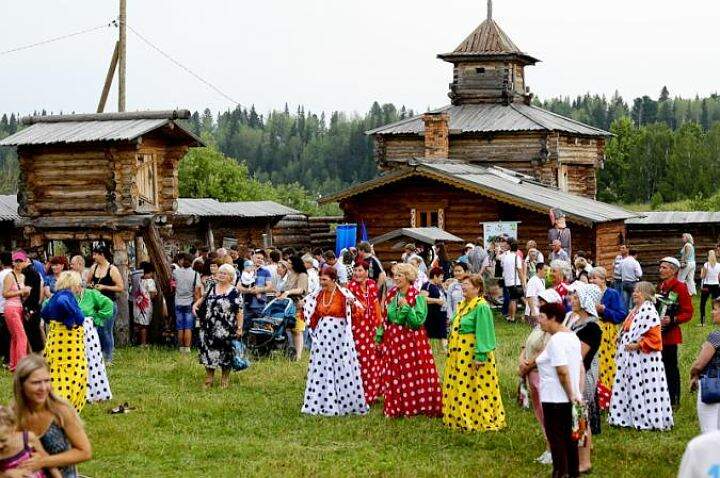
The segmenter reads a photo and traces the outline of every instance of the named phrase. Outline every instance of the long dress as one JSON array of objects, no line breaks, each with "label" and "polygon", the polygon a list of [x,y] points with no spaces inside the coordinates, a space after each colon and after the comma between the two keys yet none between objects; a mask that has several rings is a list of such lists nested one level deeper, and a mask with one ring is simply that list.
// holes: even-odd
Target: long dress
[{"label": "long dress", "polygon": [[[613,387],[608,421],[611,425],[634,428],[641,430],[667,430],[673,427],[673,420],[671,404],[661,352],[660,318],[653,303],[647,300],[637,309],[630,313],[624,325],[618,346],[617,359],[617,371]],[[641,350],[627,351],[624,346],[631,343],[641,343]]]},{"label": "long dress", "polygon": [[600,316],[600,326],[602,330],[602,340],[599,350],[598,405],[600,410],[604,411],[608,410],[617,367],[615,360],[617,349],[617,342],[618,338],[617,325],[623,322],[627,315],[627,311],[622,300],[619,293],[614,289],[606,288],[601,299],[601,303],[604,307],[604,311]]},{"label": "long dress", "polygon": [[49,366],[53,390],[57,395],[67,399],[79,413],[86,403],[87,380],[87,360],[85,353],[84,330],[82,326],[84,317],[76,298],[70,290],[64,289],[55,293],[47,302],[41,312],[42,317],[49,323],[49,329],[44,354]]},{"label": "long dress", "polygon": [[310,327],[312,338],[311,352],[303,404],[301,411],[307,415],[338,416],[354,414],[364,415],[370,410],[365,398],[360,368],[351,331],[352,301],[354,297],[350,292],[337,285],[335,291],[328,295],[326,291],[317,291],[306,298],[303,311],[306,322]]},{"label": "long dress", "polygon": [[80,297],[79,306],[85,317],[83,324],[85,340],[85,350],[88,367],[88,384],[86,396],[87,401],[91,403],[112,399],[112,394],[96,327],[112,316],[114,312],[114,305],[112,301],[95,289],[84,289]]},{"label": "long dress", "polygon": [[360,302],[364,308],[363,312],[354,316],[352,322],[352,333],[359,362],[366,402],[370,404],[374,403],[380,395],[381,361],[378,347],[374,340],[377,327],[381,324],[382,317],[380,313],[378,299],[378,290],[375,283],[372,279],[366,279],[364,292],[362,285],[354,280],[349,283],[348,288]]},{"label": "long dress", "polygon": [[206,298],[207,304],[205,317],[200,318],[200,324],[199,341],[200,345],[199,356],[200,363],[208,369],[231,369],[233,354],[231,342],[236,336],[237,330],[237,314],[243,307],[241,293],[234,287],[230,287],[228,291],[223,294],[218,291],[217,285],[213,285]]},{"label": "long dress", "polygon": [[388,294],[387,316],[381,337],[382,369],[382,388],[384,395],[384,414],[389,417],[399,417],[423,414],[430,416],[440,416],[442,412],[442,394],[438,374],[426,332],[423,326],[427,313],[427,304],[424,297],[413,287],[409,287],[406,299],[408,304],[399,307],[398,299],[406,297],[394,287]]},{"label": "long dress", "polygon": [[[443,423],[449,427],[472,431],[499,430],[506,427],[505,413],[500,392],[497,368],[495,358],[496,341],[492,313],[486,301],[480,297],[461,302],[453,321],[449,344],[449,353],[445,368],[443,384]],[[479,366],[475,366],[475,361],[480,362]]]}]

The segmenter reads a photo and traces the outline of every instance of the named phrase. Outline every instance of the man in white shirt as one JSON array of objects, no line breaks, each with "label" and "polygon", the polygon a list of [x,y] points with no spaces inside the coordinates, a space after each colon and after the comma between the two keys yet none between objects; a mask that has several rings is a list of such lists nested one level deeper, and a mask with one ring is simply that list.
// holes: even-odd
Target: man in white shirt
[{"label": "man in white shirt", "polygon": [[510,322],[514,322],[517,305],[517,301],[523,298],[523,291],[525,280],[523,263],[517,254],[518,246],[516,240],[510,240],[510,250],[505,252],[501,258],[504,285],[507,289],[508,307],[508,316],[505,318]]},{"label": "man in white shirt", "polygon": [[636,284],[641,280],[643,272],[641,267],[636,258],[637,253],[633,248],[629,248],[627,257],[621,262],[621,279],[623,299],[627,310],[631,310],[631,298]]},{"label": "man in white shirt", "polygon": [[536,274],[528,280],[525,294],[526,300],[526,304],[525,315],[526,319],[531,325],[535,324],[539,315],[539,294],[546,289],[545,284],[546,269],[543,263],[541,262],[536,264]]},{"label": "man in white shirt", "polygon": [[712,478],[720,476],[720,431],[715,431],[700,435],[689,442],[683,456],[678,474],[678,478]]},{"label": "man in white shirt", "polygon": [[326,266],[331,267],[335,269],[337,273],[337,282],[343,287],[347,286],[348,280],[348,273],[347,269],[343,264],[338,261],[334,251],[330,250],[326,250],[323,254],[324,261]]},{"label": "man in white shirt", "polygon": [[622,280],[621,265],[623,261],[628,255],[628,248],[626,244],[621,244],[619,248],[619,254],[615,257],[614,261],[613,270],[613,287],[618,293],[622,294]]}]

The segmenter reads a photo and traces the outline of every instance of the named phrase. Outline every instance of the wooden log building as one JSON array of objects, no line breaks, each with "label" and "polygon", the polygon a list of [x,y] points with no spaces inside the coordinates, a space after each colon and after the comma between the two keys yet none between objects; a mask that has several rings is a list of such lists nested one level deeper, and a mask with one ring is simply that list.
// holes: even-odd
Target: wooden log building
[{"label": "wooden log building", "polygon": [[173,237],[167,241],[170,248],[176,251],[185,249],[200,240],[213,250],[217,247],[228,246],[235,244],[253,245],[258,247],[269,246],[273,241],[272,229],[284,218],[289,215],[300,215],[299,211],[271,201],[220,202],[214,199],[206,198],[198,199],[180,198],[177,211],[171,218]]},{"label": "wooden log building", "polygon": [[[20,169],[17,199],[21,225],[30,247],[40,249],[50,241],[64,241],[70,251],[77,251],[81,242],[104,241],[114,252],[114,262],[128,284],[128,250],[146,250],[156,269],[160,290],[169,294],[170,266],[164,253],[162,236],[168,234],[167,217],[176,211],[178,195],[178,163],[190,147],[201,146],[203,142],[177,120],[189,118],[189,110],[173,111],[42,116],[23,118],[22,122],[26,128],[0,141],[0,146],[17,146]],[[116,334],[119,344],[128,343],[129,319],[128,301],[126,291],[118,300],[119,315],[116,324]]]},{"label": "wooden log building", "polygon": [[715,249],[720,242],[720,212],[669,212],[642,212],[643,217],[628,219],[626,224],[628,245],[637,250],[637,258],[643,269],[643,278],[657,284],[659,280],[658,271],[658,261],[664,257],[668,256],[680,258],[680,250],[683,244],[681,236],[685,233],[690,233],[694,239],[696,254],[698,285],[700,269],[707,260],[708,250]]},{"label": "wooden log building", "polygon": [[0,251],[10,251],[23,245],[22,234],[21,228],[18,223],[20,217],[17,212],[18,208],[17,200],[15,195],[0,195]]},{"label": "wooden log building", "polygon": [[[453,76],[449,94],[451,105],[369,131],[375,143],[375,159],[384,173],[381,177],[326,198],[322,202],[339,201],[348,222],[365,220],[370,236],[377,236],[402,227],[440,227],[471,242],[482,235],[482,222],[519,221],[518,234],[521,243],[533,238],[544,252],[548,252],[547,231],[551,226],[547,215],[552,207],[566,212],[573,237],[573,249],[586,251],[596,263],[609,267],[625,234],[624,220],[636,214],[596,201],[596,169],[603,166],[605,142],[610,133],[536,107],[525,83],[525,67],[537,63],[537,59],[521,51],[493,20],[490,0],[487,19],[451,53],[437,55],[443,60],[453,64]],[[379,244],[378,255],[392,254],[384,260],[395,258],[391,251]],[[450,246],[452,254],[460,253],[457,246]]]}]

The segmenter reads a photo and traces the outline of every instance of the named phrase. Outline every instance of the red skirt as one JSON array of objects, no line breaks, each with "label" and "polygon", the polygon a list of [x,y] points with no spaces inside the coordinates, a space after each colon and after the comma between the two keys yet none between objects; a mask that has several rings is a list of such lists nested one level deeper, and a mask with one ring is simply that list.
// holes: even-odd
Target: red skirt
[{"label": "red skirt", "polygon": [[380,392],[381,374],[381,360],[379,352],[379,347],[375,342],[375,335],[376,327],[373,314],[369,319],[366,314],[359,320],[353,320],[352,332],[361,373],[363,387],[367,404],[371,404],[375,402],[381,394]]},{"label": "red skirt", "polygon": [[389,324],[384,332],[382,352],[382,390],[384,394],[384,414],[388,417],[401,417],[422,414],[433,417],[442,416],[442,395],[439,378],[432,353],[424,327],[414,330],[394,324]]}]

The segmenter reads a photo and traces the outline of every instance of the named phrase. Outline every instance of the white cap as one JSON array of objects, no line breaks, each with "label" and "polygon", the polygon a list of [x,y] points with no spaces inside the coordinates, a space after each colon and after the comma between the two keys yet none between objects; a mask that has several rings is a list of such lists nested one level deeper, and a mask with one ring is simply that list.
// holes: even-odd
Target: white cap
[{"label": "white cap", "polygon": [[679,270],[680,268],[680,263],[676,258],[668,256],[669,257],[665,257],[659,262],[661,263],[665,262],[670,264],[674,266],[675,268]]},{"label": "white cap", "polygon": [[548,288],[538,293],[538,297],[543,299],[546,303],[561,303],[562,299],[558,292],[552,288]]},{"label": "white cap", "polygon": [[472,243],[468,243],[465,245],[465,249],[469,248],[473,248],[476,246]]}]

